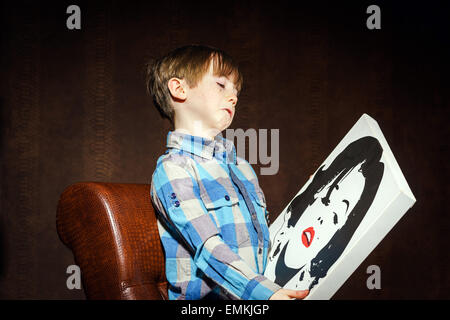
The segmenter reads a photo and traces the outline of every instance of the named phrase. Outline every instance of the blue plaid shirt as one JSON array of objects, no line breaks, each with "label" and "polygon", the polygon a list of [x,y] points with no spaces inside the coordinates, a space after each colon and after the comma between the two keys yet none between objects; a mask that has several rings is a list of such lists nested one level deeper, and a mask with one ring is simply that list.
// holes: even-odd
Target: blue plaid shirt
[{"label": "blue plaid shirt", "polygon": [[169,299],[188,299],[217,298],[266,300],[281,287],[264,276],[270,242],[265,198],[254,171],[247,161],[236,156],[234,144],[219,134],[212,140],[175,131],[170,131],[167,136],[167,150],[158,160],[151,182],[151,198],[158,212],[158,228],[165,253],[166,275],[169,285]]}]

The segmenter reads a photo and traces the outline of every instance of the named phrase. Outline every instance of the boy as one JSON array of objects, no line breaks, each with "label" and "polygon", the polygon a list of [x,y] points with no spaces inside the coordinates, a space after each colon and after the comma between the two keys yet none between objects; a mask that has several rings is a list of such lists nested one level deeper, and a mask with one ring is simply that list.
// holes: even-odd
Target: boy
[{"label": "boy", "polygon": [[242,76],[231,58],[223,51],[208,46],[190,45],[175,50],[147,67],[147,88],[161,114],[170,120],[175,129],[167,134],[167,150],[158,160],[151,182],[151,198],[158,212],[158,227],[165,253],[169,299],[300,299],[306,297],[307,291],[285,290],[263,276],[268,254],[270,240],[266,217],[268,213],[263,192],[259,186],[255,172],[247,161],[237,157],[233,143],[221,137],[220,133],[231,124],[242,83]]}]

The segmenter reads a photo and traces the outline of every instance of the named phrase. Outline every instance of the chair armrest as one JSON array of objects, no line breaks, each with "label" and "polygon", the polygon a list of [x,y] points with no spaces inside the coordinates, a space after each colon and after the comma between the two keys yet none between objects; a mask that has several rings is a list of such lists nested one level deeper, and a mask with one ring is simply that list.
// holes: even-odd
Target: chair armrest
[{"label": "chair armrest", "polygon": [[89,182],[80,182],[67,187],[62,194],[58,203],[57,212],[57,230],[62,242],[72,250],[76,263],[80,266],[84,290],[88,299],[162,299],[167,298],[167,284],[165,276],[163,251],[159,237],[155,215],[150,196],[150,184],[132,184]]}]

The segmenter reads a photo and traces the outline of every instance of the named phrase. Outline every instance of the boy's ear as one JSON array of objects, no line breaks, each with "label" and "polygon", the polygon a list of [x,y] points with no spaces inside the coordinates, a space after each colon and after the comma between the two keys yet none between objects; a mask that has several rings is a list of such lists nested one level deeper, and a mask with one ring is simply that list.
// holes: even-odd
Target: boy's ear
[{"label": "boy's ear", "polygon": [[181,79],[177,78],[173,77],[175,78],[171,78],[168,82],[168,87],[171,94],[174,99],[179,100],[185,100],[186,99],[187,89],[187,85],[185,81]]}]

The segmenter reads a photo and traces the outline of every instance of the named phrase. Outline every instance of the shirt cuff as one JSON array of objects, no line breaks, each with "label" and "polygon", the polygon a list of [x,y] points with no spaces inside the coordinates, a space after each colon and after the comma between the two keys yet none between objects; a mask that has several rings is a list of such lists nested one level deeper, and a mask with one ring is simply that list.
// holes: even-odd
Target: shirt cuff
[{"label": "shirt cuff", "polygon": [[267,300],[277,291],[282,288],[282,287],[262,275],[258,275],[258,276],[251,280],[248,284],[242,297],[243,300]]}]

